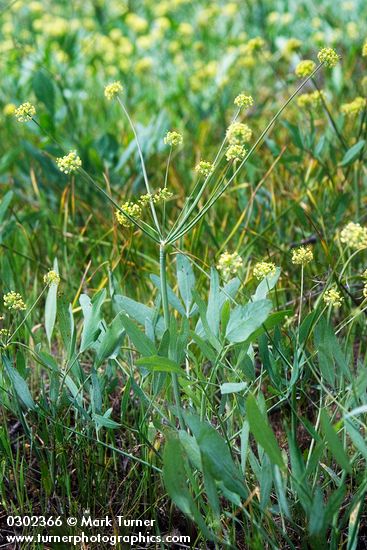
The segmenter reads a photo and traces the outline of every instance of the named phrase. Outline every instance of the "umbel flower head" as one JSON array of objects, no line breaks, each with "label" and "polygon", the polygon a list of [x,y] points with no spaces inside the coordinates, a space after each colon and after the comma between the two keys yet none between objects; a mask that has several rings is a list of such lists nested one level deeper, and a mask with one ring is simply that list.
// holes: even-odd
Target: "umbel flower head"
[{"label": "umbel flower head", "polygon": [[19,106],[15,109],[14,114],[18,122],[27,122],[31,120],[36,113],[36,110],[34,106],[29,102],[25,102]]},{"label": "umbel flower head", "polygon": [[359,96],[358,96],[351,102],[343,104],[340,109],[342,113],[348,116],[354,116],[364,111],[365,107],[366,109],[367,102],[366,98]]},{"label": "umbel flower head", "polygon": [[26,306],[20,293],[18,293],[14,291],[10,291],[3,296],[4,307],[5,307],[10,310],[19,311],[25,310]]},{"label": "umbel flower head", "polygon": [[335,67],[339,60],[339,56],[333,48],[328,47],[324,47],[319,51],[317,56],[320,62],[321,63],[323,63],[328,67],[330,68]]},{"label": "umbel flower head", "polygon": [[358,250],[362,249],[367,248],[367,227],[363,227],[358,223],[350,222],[344,227],[340,233],[340,241],[348,246],[353,249]]},{"label": "umbel flower head", "polygon": [[301,78],[309,76],[314,70],[316,66],[315,62],[311,60],[303,60],[298,63],[298,64],[295,69],[295,75]]},{"label": "umbel flower head", "polygon": [[[127,201],[121,205],[121,210],[127,214],[132,218],[140,218],[142,213],[140,205],[132,202]],[[125,227],[133,227],[133,222],[129,219],[120,211],[116,211],[115,216],[119,224]]]},{"label": "umbel flower head", "polygon": [[201,161],[196,165],[195,170],[196,172],[207,177],[214,171],[214,164],[208,161]]},{"label": "umbel flower head", "polygon": [[225,154],[227,161],[232,161],[230,160],[236,161],[243,160],[246,155],[247,151],[245,147],[243,145],[233,144],[228,147]]},{"label": "umbel flower head", "polygon": [[337,289],[333,288],[327,290],[324,294],[323,299],[326,305],[334,307],[340,307],[343,301],[343,299],[340,293]]},{"label": "umbel flower head", "polygon": [[183,142],[183,136],[179,133],[176,131],[168,131],[164,139],[164,143],[171,146],[177,146],[182,144]]},{"label": "umbel flower head", "polygon": [[254,101],[251,95],[246,95],[246,94],[242,92],[235,98],[234,103],[237,106],[241,108],[247,109],[253,105]]},{"label": "umbel flower head", "polygon": [[44,275],[43,280],[46,285],[54,285],[58,286],[60,282],[60,277],[56,271],[55,270],[51,270],[46,274]]},{"label": "umbel flower head", "polygon": [[80,158],[77,154],[75,150],[74,151],[70,151],[66,156],[60,157],[56,159],[56,163],[60,171],[66,174],[74,173],[82,164],[82,162]]},{"label": "umbel flower head", "polygon": [[109,100],[111,100],[115,98],[118,94],[123,92],[123,88],[119,80],[114,82],[109,84],[105,86],[104,93],[105,97]]},{"label": "umbel flower head", "polygon": [[311,247],[307,246],[308,247],[302,246],[297,248],[292,251],[292,263],[296,265],[301,265],[303,266],[309,263],[313,260],[313,253]]},{"label": "umbel flower head", "polygon": [[220,257],[218,261],[217,268],[222,274],[223,278],[227,279],[231,275],[236,274],[243,264],[243,261],[240,256],[237,252],[232,253],[232,254],[225,251]]},{"label": "umbel flower head", "polygon": [[233,122],[228,128],[226,132],[226,136],[228,140],[231,145],[236,144],[240,145],[247,142],[251,140],[252,135],[252,131],[250,127],[243,123],[237,122]]},{"label": "umbel flower head", "polygon": [[156,204],[169,200],[173,195],[174,194],[170,191],[165,187],[166,188],[159,188],[152,196],[153,202]]},{"label": "umbel flower head", "polygon": [[274,263],[270,262],[262,261],[257,263],[256,263],[254,267],[253,272],[254,277],[258,279],[258,280],[263,279],[268,276],[270,276],[274,275],[276,271],[276,267]]}]

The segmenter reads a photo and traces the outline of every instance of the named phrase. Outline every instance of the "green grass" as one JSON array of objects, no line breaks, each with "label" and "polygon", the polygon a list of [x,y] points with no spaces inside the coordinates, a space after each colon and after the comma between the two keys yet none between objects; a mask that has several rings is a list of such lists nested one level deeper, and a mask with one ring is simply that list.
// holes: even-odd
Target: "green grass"
[{"label": "green grass", "polygon": [[[119,516],[156,520],[153,533],[190,535],[192,548],[288,549],[363,549],[366,543],[366,296],[366,242],[358,251],[340,239],[340,231],[351,221],[366,227],[366,108],[350,117],[340,107],[365,93],[363,45],[366,35],[364,2],[340,5],[324,0],[317,10],[308,0],[285,12],[283,3],[132,2],[128,9],[119,2],[72,5],[62,2],[4,4],[1,13],[2,42],[0,100],[4,113],[0,168],[0,294],[20,292],[28,308],[20,313],[1,308],[1,327],[9,332],[1,336],[0,405],[0,485],[3,534],[35,534],[37,529],[6,527],[6,515],[80,516],[88,510],[92,517]],[[213,161],[237,110],[232,101],[243,90],[254,97],[254,106],[237,116],[254,131],[245,163],[227,163],[222,149],[209,180],[200,179],[193,169],[201,159]],[[137,225],[125,229],[116,222],[115,210],[126,201],[136,201],[146,192],[138,148],[124,109],[129,113],[138,136],[151,190],[167,187],[173,197],[155,207],[160,237],[148,205]],[[299,93],[324,89],[326,101],[308,109],[297,106],[297,97],[286,103],[302,82],[293,72],[300,59],[317,59],[317,51],[326,44],[336,48],[342,59],[333,70],[322,65]],[[62,175],[54,160],[74,149],[80,154],[83,168],[72,175]],[[216,268],[223,252],[238,253],[243,265],[227,279]],[[13,107],[27,101],[37,106],[35,120],[22,125],[10,114]],[[294,248],[310,244],[314,259],[304,267],[291,262]],[[120,79],[124,88],[119,102],[105,100],[104,85]],[[273,262],[279,269],[261,282],[253,276],[258,261]],[[183,145],[171,150],[162,140],[171,128],[183,133]],[[323,299],[330,288],[340,292],[341,307],[329,307]],[[61,279],[59,287],[44,285],[43,276],[55,268]],[[129,10],[147,20],[139,30],[128,16]],[[263,38],[255,49],[251,38]],[[48,548],[26,543],[22,548]],[[274,116],[275,124],[261,137]]]}]

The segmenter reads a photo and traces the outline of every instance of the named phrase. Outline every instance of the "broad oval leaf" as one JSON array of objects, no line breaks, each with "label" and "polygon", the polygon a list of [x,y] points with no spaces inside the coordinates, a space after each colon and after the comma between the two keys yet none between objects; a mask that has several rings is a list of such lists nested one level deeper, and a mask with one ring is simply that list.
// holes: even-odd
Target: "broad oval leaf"
[{"label": "broad oval leaf", "polygon": [[230,343],[237,343],[245,341],[265,322],[273,306],[269,300],[260,300],[255,302],[251,302],[244,306],[237,306],[231,313],[226,332],[226,337]]}]

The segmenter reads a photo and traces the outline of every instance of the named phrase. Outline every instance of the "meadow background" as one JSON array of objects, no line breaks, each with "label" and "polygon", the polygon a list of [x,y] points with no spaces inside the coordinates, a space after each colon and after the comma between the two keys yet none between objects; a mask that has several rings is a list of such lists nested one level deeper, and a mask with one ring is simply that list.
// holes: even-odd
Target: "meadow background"
[{"label": "meadow background", "polygon": [[[2,534],[20,531],[6,525],[7,514],[62,515],[121,516],[156,519],[156,534],[190,534],[193,548],[277,549],[322,548],[357,550],[367,548],[366,387],[367,238],[365,145],[366,133],[367,4],[362,1],[204,1],[21,1],[1,2],[0,23],[1,110],[0,209],[1,352],[0,391],[0,486]],[[196,195],[204,178],[194,169],[201,160],[213,162],[237,109],[233,100],[242,92],[253,97],[253,105],[241,110],[237,119],[252,129],[248,150],[304,79],[295,73],[300,60],[314,60],[323,47],[333,47],[341,58],[332,68],[325,62],[287,107],[239,171],[242,160],[227,161],[224,148],[201,196]],[[136,202],[146,191],[139,153],[124,107],[135,125],[152,192],[167,187],[167,198],[155,206],[163,232],[173,226],[189,196],[199,198],[190,218],[165,249],[163,264],[148,204],[143,210],[139,226],[119,223],[116,206]],[[83,167],[64,175],[55,161],[75,149]],[[27,101],[36,107],[32,121],[19,122],[16,109]],[[124,90],[110,102],[104,93],[105,85],[119,80]],[[171,148],[163,138],[174,129],[184,140]],[[46,278],[50,269],[60,276],[59,285]],[[21,293],[10,303],[2,300],[11,292]]]}]

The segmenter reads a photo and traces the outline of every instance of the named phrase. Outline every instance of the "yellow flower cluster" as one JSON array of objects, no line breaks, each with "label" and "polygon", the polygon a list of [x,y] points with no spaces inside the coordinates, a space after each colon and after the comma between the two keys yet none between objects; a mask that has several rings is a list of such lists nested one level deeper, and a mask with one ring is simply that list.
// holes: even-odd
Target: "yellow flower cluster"
[{"label": "yellow flower cluster", "polygon": [[313,260],[313,253],[311,247],[306,247],[302,246],[298,248],[297,248],[292,251],[292,263],[296,265],[303,265],[303,266],[309,263]]},{"label": "yellow flower cluster", "polygon": [[313,72],[316,66],[315,62],[311,60],[301,60],[303,61],[299,62],[295,69],[295,75],[301,78],[307,77]]},{"label": "yellow flower cluster", "polygon": [[[141,208],[139,204],[127,201],[121,205],[121,210],[132,218],[138,218],[141,216],[142,212]],[[133,227],[133,222],[128,218],[120,211],[117,210],[115,213],[115,216],[118,223],[124,227]]]},{"label": "yellow flower cluster", "polygon": [[331,288],[324,293],[323,298],[324,301],[326,305],[333,307],[340,307],[343,301],[343,299],[339,291],[334,288]]},{"label": "yellow flower cluster", "polygon": [[154,193],[147,193],[145,194],[140,196],[138,203],[143,207],[150,203],[151,201],[155,204],[168,200],[173,196],[173,193],[170,191],[165,187],[166,188],[160,188]]},{"label": "yellow flower cluster", "polygon": [[335,66],[338,62],[339,60],[339,56],[334,49],[327,47],[325,47],[320,50],[318,54],[318,58],[320,62],[320,63],[324,63],[326,66],[331,68]]},{"label": "yellow flower cluster", "polygon": [[31,120],[36,113],[36,110],[34,106],[29,102],[25,102],[19,106],[15,109],[14,114],[18,122],[27,122]]},{"label": "yellow flower cluster", "polygon": [[172,147],[175,146],[181,145],[183,142],[183,136],[179,133],[176,131],[168,131],[164,139],[164,143]]},{"label": "yellow flower cluster", "polygon": [[56,163],[60,171],[66,174],[74,173],[77,169],[81,167],[82,163],[81,159],[77,154],[75,150],[74,151],[70,151],[67,155],[63,156],[56,159]]},{"label": "yellow flower cluster", "polygon": [[270,262],[261,261],[261,262],[256,263],[254,267],[253,272],[254,277],[258,279],[258,280],[263,279],[268,276],[270,276],[274,275],[276,271],[276,267],[274,263]]},{"label": "yellow flower cluster", "polygon": [[316,91],[302,94],[298,96],[297,101],[297,105],[302,108],[309,108],[320,105],[324,99],[325,102],[325,94],[323,90],[318,91],[317,89]]},{"label": "yellow flower cluster", "polygon": [[3,296],[4,307],[5,307],[10,310],[18,311],[25,310],[26,306],[20,293],[14,292],[16,291],[10,291]]},{"label": "yellow flower cluster", "polygon": [[348,246],[353,249],[358,250],[362,249],[367,248],[367,227],[363,227],[358,223],[350,222],[343,228],[340,234],[340,241]]},{"label": "yellow flower cluster", "polygon": [[225,154],[227,161],[238,161],[244,159],[246,155],[247,151],[245,147],[243,145],[233,144],[228,147]]},{"label": "yellow flower cluster", "polygon": [[233,122],[228,128],[226,132],[226,136],[228,140],[231,145],[238,144],[249,142],[252,136],[252,131],[248,125],[238,122]]},{"label": "yellow flower cluster", "polygon": [[244,93],[241,93],[235,98],[234,103],[235,105],[241,108],[247,109],[253,105],[254,103],[253,97]]},{"label": "yellow flower cluster", "polygon": [[[151,200],[155,204],[169,200],[174,194],[166,188],[160,188],[154,193],[147,193],[141,196],[137,202],[127,201],[121,205],[121,210],[127,214],[132,218],[140,218],[142,215],[142,209],[151,203]],[[119,224],[125,227],[129,227],[133,226],[133,222],[125,216],[121,211],[118,210],[115,212],[115,216]]]},{"label": "yellow flower cluster", "polygon": [[204,176],[207,177],[214,171],[214,164],[208,161],[201,161],[195,166],[195,171]]},{"label": "yellow flower cluster", "polygon": [[55,270],[51,270],[46,274],[44,275],[43,280],[46,285],[54,285],[58,286],[60,282],[60,277],[56,271]]},{"label": "yellow flower cluster", "polygon": [[119,80],[114,82],[109,84],[105,86],[104,93],[105,97],[109,100],[111,100],[115,98],[118,94],[123,92],[123,88]]},{"label": "yellow flower cluster", "polygon": [[366,39],[363,45],[362,50],[362,55],[363,57],[367,57],[367,39]]},{"label": "yellow flower cluster", "polygon": [[243,260],[241,258],[238,253],[235,252],[231,254],[226,251],[220,256],[218,261],[217,268],[225,279],[232,275],[236,274],[243,264]]},{"label": "yellow flower cluster", "polygon": [[355,98],[352,102],[346,103],[341,106],[341,112],[346,115],[349,116],[354,116],[364,111],[365,107],[366,109],[367,102],[365,98],[359,96]]}]

